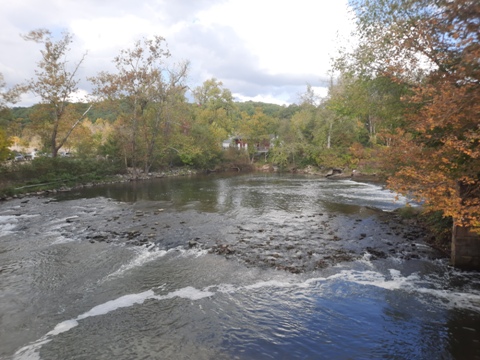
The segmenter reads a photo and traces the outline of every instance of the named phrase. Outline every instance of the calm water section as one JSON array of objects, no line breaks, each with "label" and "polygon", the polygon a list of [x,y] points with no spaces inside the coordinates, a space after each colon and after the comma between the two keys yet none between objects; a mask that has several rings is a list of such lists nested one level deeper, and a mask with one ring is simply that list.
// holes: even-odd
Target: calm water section
[{"label": "calm water section", "polygon": [[[249,265],[235,259],[208,253],[204,250],[181,245],[181,237],[195,236],[196,226],[209,226],[220,234],[227,223],[263,223],[290,229],[303,214],[336,213],[358,217],[368,206],[390,211],[403,204],[404,199],[394,203],[394,195],[380,186],[344,180],[332,181],[306,176],[250,174],[237,176],[218,176],[169,179],[98,187],[62,195],[52,199],[16,200],[0,204],[0,359],[480,359],[480,274],[476,272],[460,272],[448,266],[447,260],[423,258],[407,260],[393,256],[375,260],[367,253],[361,258],[307,273],[297,274]],[[162,216],[172,216],[172,228],[176,216],[189,219],[188,230],[172,232],[178,238],[168,246],[128,246],[122,243],[87,242],[80,235],[85,229],[71,219],[92,217],[92,226],[110,216],[121,223],[123,212],[162,209]]]}]

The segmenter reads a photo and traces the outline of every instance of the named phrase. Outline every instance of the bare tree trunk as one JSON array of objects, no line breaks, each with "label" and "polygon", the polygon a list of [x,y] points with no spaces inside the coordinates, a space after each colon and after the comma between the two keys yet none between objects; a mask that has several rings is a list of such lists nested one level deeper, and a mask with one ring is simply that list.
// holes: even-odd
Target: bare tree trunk
[{"label": "bare tree trunk", "polygon": [[376,144],[376,131],[375,120],[373,116],[369,115],[368,114],[368,119],[369,133],[370,141],[372,144]]},{"label": "bare tree trunk", "polygon": [[327,149],[330,149],[331,147],[331,136],[333,124],[333,122],[331,122],[330,121],[329,126],[327,137]]},{"label": "bare tree trunk", "polygon": [[91,104],[87,110],[82,114],[70,128],[67,133],[64,137],[60,142],[56,148],[56,151],[60,150],[63,146],[73,131],[77,126],[85,117],[88,112],[89,112],[93,105]]},{"label": "bare tree trunk", "polygon": [[56,158],[57,157],[58,149],[56,145],[56,141],[58,130],[58,124],[59,122],[57,117],[54,122],[54,124],[51,136],[50,143],[52,158]]},{"label": "bare tree trunk", "polygon": [[136,179],[138,173],[137,170],[137,148],[136,144],[137,140],[138,121],[136,111],[137,113],[137,110],[138,98],[135,96],[133,107],[132,126],[132,135],[131,139],[132,155],[131,153],[132,159],[133,174]]},{"label": "bare tree trunk", "polygon": [[160,129],[160,124],[162,120],[162,108],[160,105],[160,107],[157,111],[154,124],[151,135],[150,141],[147,141],[147,149],[145,163],[145,172],[149,172],[150,169],[153,164],[153,154],[156,147],[157,136],[158,136]]}]

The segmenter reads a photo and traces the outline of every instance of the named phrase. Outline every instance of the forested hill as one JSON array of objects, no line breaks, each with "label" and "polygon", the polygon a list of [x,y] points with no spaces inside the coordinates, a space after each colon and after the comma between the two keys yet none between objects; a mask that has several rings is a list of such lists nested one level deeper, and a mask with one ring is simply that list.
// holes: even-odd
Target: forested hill
[{"label": "forested hill", "polygon": [[[299,109],[298,104],[282,105],[261,102],[248,101],[244,102],[234,102],[237,111],[246,113],[251,116],[255,113],[255,109],[260,109],[265,114],[272,117],[283,119],[290,119]],[[12,122],[18,122],[24,125],[31,123],[31,116],[40,105],[35,105],[28,107],[13,107],[8,111],[0,112],[0,126],[9,127]],[[88,112],[87,116],[93,123],[98,119],[103,119],[113,123],[122,111],[119,110],[122,106],[118,103],[117,107],[111,106],[105,103],[97,103]],[[84,112],[89,108],[89,103],[75,103],[74,105],[80,114]],[[192,108],[196,104],[191,104]]]}]

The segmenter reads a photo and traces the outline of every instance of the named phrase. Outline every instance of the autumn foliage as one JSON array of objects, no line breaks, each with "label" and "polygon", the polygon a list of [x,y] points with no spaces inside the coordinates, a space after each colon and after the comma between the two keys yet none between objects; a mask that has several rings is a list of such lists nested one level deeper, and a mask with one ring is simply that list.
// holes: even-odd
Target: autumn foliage
[{"label": "autumn foliage", "polygon": [[[419,201],[424,202],[428,209],[443,212],[444,216],[451,217],[456,225],[470,227],[480,232],[480,31],[480,2],[464,0],[442,1],[392,1],[354,2],[359,12],[360,30],[364,41],[368,39],[378,47],[367,52],[363,47],[363,54],[367,53],[375,58],[375,68],[369,71],[379,72],[399,83],[408,84],[410,91],[402,100],[405,104],[405,126],[392,132],[394,145],[386,150],[388,163],[396,167],[396,172],[389,180],[389,186],[396,191],[413,196]],[[377,27],[387,29],[380,33],[371,31]],[[358,7],[360,3],[371,7],[367,10]],[[393,58],[384,56],[389,53],[397,56]],[[383,51],[377,50],[380,44]]]}]

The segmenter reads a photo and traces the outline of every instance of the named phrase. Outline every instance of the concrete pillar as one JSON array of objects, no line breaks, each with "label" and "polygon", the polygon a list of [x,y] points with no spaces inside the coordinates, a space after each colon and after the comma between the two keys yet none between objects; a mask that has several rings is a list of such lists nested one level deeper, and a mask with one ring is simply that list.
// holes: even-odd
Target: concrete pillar
[{"label": "concrete pillar", "polygon": [[468,228],[454,225],[452,237],[451,260],[451,264],[456,267],[465,269],[476,270],[480,270],[480,235],[473,232]]}]

